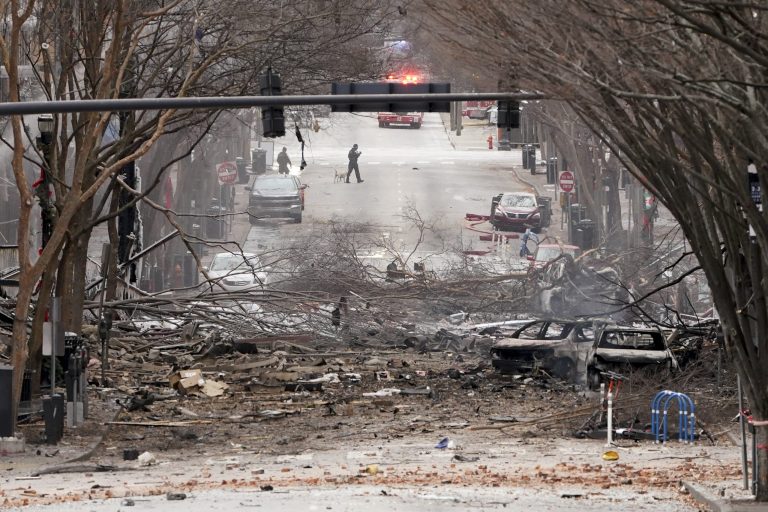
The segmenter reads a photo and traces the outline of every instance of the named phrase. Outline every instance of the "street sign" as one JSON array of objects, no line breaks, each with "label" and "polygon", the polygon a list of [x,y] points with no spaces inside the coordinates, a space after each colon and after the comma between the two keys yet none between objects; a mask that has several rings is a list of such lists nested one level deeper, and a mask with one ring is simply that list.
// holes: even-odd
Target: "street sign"
[{"label": "street sign", "polygon": [[573,173],[569,171],[564,171],[560,174],[559,181],[560,189],[564,192],[569,193],[573,191],[575,183],[575,179]]},{"label": "street sign", "polygon": [[226,184],[232,184],[236,182],[238,177],[237,167],[235,162],[223,162],[216,165],[216,170],[218,178],[219,183],[223,185]]}]

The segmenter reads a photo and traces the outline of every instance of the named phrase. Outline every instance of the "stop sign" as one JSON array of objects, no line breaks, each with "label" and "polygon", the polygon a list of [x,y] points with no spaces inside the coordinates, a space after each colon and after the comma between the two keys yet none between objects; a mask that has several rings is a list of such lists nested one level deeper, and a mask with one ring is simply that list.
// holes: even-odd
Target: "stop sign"
[{"label": "stop sign", "polygon": [[574,190],[575,181],[573,173],[569,171],[563,171],[560,175],[559,179],[560,189],[564,192],[568,193]]},{"label": "stop sign", "polygon": [[216,169],[218,180],[220,184],[231,184],[236,182],[238,176],[237,167],[235,162],[223,162],[216,165]]}]

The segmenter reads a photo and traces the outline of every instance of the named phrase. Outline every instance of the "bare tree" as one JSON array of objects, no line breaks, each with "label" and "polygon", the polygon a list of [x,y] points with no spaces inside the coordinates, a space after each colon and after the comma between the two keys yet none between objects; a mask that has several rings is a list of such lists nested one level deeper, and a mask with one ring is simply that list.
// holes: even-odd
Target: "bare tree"
[{"label": "bare tree", "polygon": [[[200,0],[93,2],[44,0],[21,2],[15,0],[0,2],[5,21],[0,50],[9,80],[9,101],[21,101],[19,67],[30,64],[37,70],[42,94],[48,99],[62,99],[207,95],[252,93],[256,77],[268,63],[283,63],[301,78],[305,51],[316,67],[329,60],[323,50],[354,53],[356,36],[385,29],[388,5],[361,0],[293,2],[286,8],[272,2],[229,1],[224,3]],[[136,204],[161,178],[162,172],[151,173],[147,190],[138,192],[120,176],[126,166],[146,155],[160,139],[192,131],[175,140],[178,147],[155,165],[161,171],[189,152],[211,125],[206,112],[147,111],[131,115],[109,113],[80,113],[55,117],[54,135],[45,154],[25,153],[34,134],[28,133],[20,117],[11,117],[14,176],[21,200],[19,227],[20,291],[16,306],[13,345],[15,403],[19,397],[23,372],[30,347],[26,335],[26,323],[35,294],[41,291],[34,326],[39,328],[49,294],[55,285],[57,294],[66,298],[63,317],[66,326],[78,332],[82,318],[87,248],[93,226]],[[45,246],[36,259],[28,244],[35,194],[24,174],[25,157],[43,169],[38,193],[42,208],[50,220]],[[346,72],[358,75],[366,72],[368,59],[337,60],[356,64]],[[24,25],[35,22],[34,40],[24,40]],[[121,197],[117,205],[106,198],[114,192]],[[34,350],[40,338],[37,328],[32,337]],[[336,67],[329,76],[344,68]]]},{"label": "bare tree", "polygon": [[[673,214],[679,222],[709,282],[730,349],[739,367],[756,420],[756,443],[768,445],[768,374],[764,371],[768,349],[768,307],[765,280],[768,225],[759,203],[766,200],[765,157],[768,149],[765,84],[768,23],[766,6],[759,2],[725,5],[696,0],[675,1],[665,0],[596,2],[576,0],[564,4],[552,1],[483,2],[474,3],[422,1],[426,23],[432,27],[462,27],[461,35],[452,30],[431,30],[442,37],[443,48],[475,69],[504,62],[498,73],[520,88],[537,90],[567,102],[582,119]],[[759,484],[757,500],[768,501],[768,451],[758,451]],[[753,163],[762,192],[749,193],[748,164]],[[495,51],[485,59],[479,58],[491,46]]]}]

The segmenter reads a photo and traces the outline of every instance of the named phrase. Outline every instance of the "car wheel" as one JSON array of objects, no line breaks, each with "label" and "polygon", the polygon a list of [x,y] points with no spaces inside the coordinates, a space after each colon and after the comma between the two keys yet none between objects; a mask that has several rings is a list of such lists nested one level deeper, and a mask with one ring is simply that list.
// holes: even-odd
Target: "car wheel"
[{"label": "car wheel", "polygon": [[302,216],[300,213],[298,216],[294,217],[294,223],[301,223],[302,221]]},{"label": "car wheel", "polygon": [[385,127],[385,123],[380,121],[378,124],[379,128],[381,128]]},{"label": "car wheel", "polygon": [[593,369],[589,369],[587,375],[587,385],[590,390],[599,390],[600,386],[600,376],[599,372]]},{"label": "car wheel", "polygon": [[555,364],[553,368],[553,373],[558,377],[564,380],[569,382],[573,382],[575,378],[575,366],[573,362],[569,359],[561,358]]}]

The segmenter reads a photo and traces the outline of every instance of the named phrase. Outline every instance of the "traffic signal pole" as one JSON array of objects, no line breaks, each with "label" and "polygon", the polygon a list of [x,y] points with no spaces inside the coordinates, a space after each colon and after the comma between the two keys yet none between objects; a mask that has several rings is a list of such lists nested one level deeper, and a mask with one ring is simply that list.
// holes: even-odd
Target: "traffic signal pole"
[{"label": "traffic signal pole", "polygon": [[440,102],[489,100],[496,101],[518,101],[547,99],[544,95],[536,93],[498,93],[491,93],[370,94],[251,96],[211,97],[143,98],[106,99],[88,100],[68,100],[0,103],[0,115],[20,115],[52,113],[159,110],[175,109],[184,110],[216,110],[271,106],[302,105],[364,104]]}]

